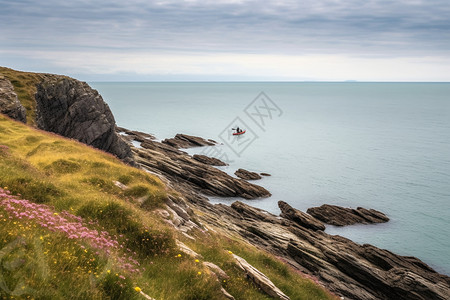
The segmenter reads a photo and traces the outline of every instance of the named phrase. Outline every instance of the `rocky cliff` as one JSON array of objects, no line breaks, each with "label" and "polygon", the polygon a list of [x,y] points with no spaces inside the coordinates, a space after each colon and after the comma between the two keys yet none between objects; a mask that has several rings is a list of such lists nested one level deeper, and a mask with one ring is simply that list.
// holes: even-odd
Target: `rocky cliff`
[{"label": "rocky cliff", "polygon": [[48,78],[37,85],[36,100],[36,122],[38,127],[44,130],[56,133],[63,136],[76,139],[83,143],[87,144],[115,155],[126,162],[130,163],[133,161],[130,147],[120,138],[116,132],[116,124],[112,112],[97,91],[91,88],[87,83],[69,78],[54,77]]},{"label": "rocky cliff", "polygon": [[8,77],[14,77],[14,84],[19,88],[31,84],[36,85],[29,89],[37,92],[32,97],[33,104],[28,107],[34,111],[30,115],[35,116],[35,120],[31,120],[30,124],[34,124],[41,129],[59,134],[65,137],[76,139],[81,142],[110,153],[130,164],[134,164],[133,155],[129,146],[116,132],[116,124],[112,112],[97,91],[93,89],[86,83],[64,76],[48,74],[18,72],[10,69],[0,68],[0,111],[14,119],[25,122],[25,109],[20,102],[15,92],[14,87]]},{"label": "rocky cliff", "polygon": [[26,121],[26,111],[18,99],[17,95],[14,91],[14,87],[8,79],[1,75],[0,76],[0,112],[12,118],[25,123]]}]

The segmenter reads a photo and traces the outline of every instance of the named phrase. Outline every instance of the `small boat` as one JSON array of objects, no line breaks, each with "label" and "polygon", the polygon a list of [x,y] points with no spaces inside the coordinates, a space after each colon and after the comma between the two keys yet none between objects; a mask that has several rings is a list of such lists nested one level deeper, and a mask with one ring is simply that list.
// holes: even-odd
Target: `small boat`
[{"label": "small boat", "polygon": [[241,135],[245,133],[247,131],[245,130],[244,130],[240,132],[234,132],[233,135]]}]

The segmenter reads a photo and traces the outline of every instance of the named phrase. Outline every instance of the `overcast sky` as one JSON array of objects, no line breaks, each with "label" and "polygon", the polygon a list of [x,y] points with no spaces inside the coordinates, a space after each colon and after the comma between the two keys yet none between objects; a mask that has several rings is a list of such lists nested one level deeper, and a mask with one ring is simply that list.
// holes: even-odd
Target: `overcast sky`
[{"label": "overcast sky", "polygon": [[0,65],[23,70],[65,74],[85,80],[341,80],[382,81],[450,81],[450,0],[445,0],[303,0],[299,1],[195,0],[186,1],[174,0],[165,1],[137,0],[0,0]]}]

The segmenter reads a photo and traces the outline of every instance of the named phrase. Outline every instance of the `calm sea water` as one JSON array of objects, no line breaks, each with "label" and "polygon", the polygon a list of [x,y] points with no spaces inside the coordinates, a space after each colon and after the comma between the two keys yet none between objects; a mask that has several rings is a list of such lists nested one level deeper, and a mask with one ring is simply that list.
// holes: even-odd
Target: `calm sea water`
[{"label": "calm sea water", "polygon": [[[267,172],[273,175],[258,182],[272,192],[273,196],[267,199],[247,201],[253,205],[278,214],[277,200],[283,200],[301,210],[326,203],[355,208],[359,206],[376,209],[386,213],[392,219],[388,223],[377,225],[360,225],[341,228],[327,226],[327,233],[343,235],[359,243],[370,243],[403,255],[412,255],[420,258],[440,272],[450,275],[450,84],[446,83],[92,83],[110,106],[119,126],[152,133],[161,139],[184,133],[230,142],[227,135],[236,124],[249,131],[235,143],[230,144],[232,148],[241,143],[248,146],[238,156],[225,144],[217,148],[233,162],[223,170],[231,174],[240,167],[259,172]],[[269,110],[260,102],[251,103],[263,90],[273,102],[266,100]],[[264,116],[250,115],[260,124],[264,119],[264,126],[260,127],[244,111],[250,111],[256,106]],[[212,198],[213,202],[230,203],[236,199],[222,199]],[[204,149],[195,149],[190,152],[200,152]]]}]

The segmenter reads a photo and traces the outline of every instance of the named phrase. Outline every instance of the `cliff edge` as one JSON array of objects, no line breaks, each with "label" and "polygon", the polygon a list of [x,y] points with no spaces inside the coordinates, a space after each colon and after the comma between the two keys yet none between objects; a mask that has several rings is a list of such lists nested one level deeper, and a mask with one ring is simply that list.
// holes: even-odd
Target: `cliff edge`
[{"label": "cliff edge", "polygon": [[[0,68],[1,84],[9,89],[3,89],[8,97],[2,97],[2,105],[0,105],[0,111],[17,120],[25,122],[25,108],[19,102],[27,102],[14,94],[14,89],[20,89],[25,81],[31,81],[34,85],[28,95],[32,103],[27,105],[27,110],[34,110],[27,114],[35,119],[26,123],[34,124],[38,128],[58,134],[68,138],[72,138],[81,142],[112,154],[128,164],[134,164],[133,155],[129,146],[116,132],[116,124],[113,114],[98,92],[90,87],[87,83],[65,76],[48,74],[20,72],[5,68]],[[14,87],[13,91],[9,87]]]}]

